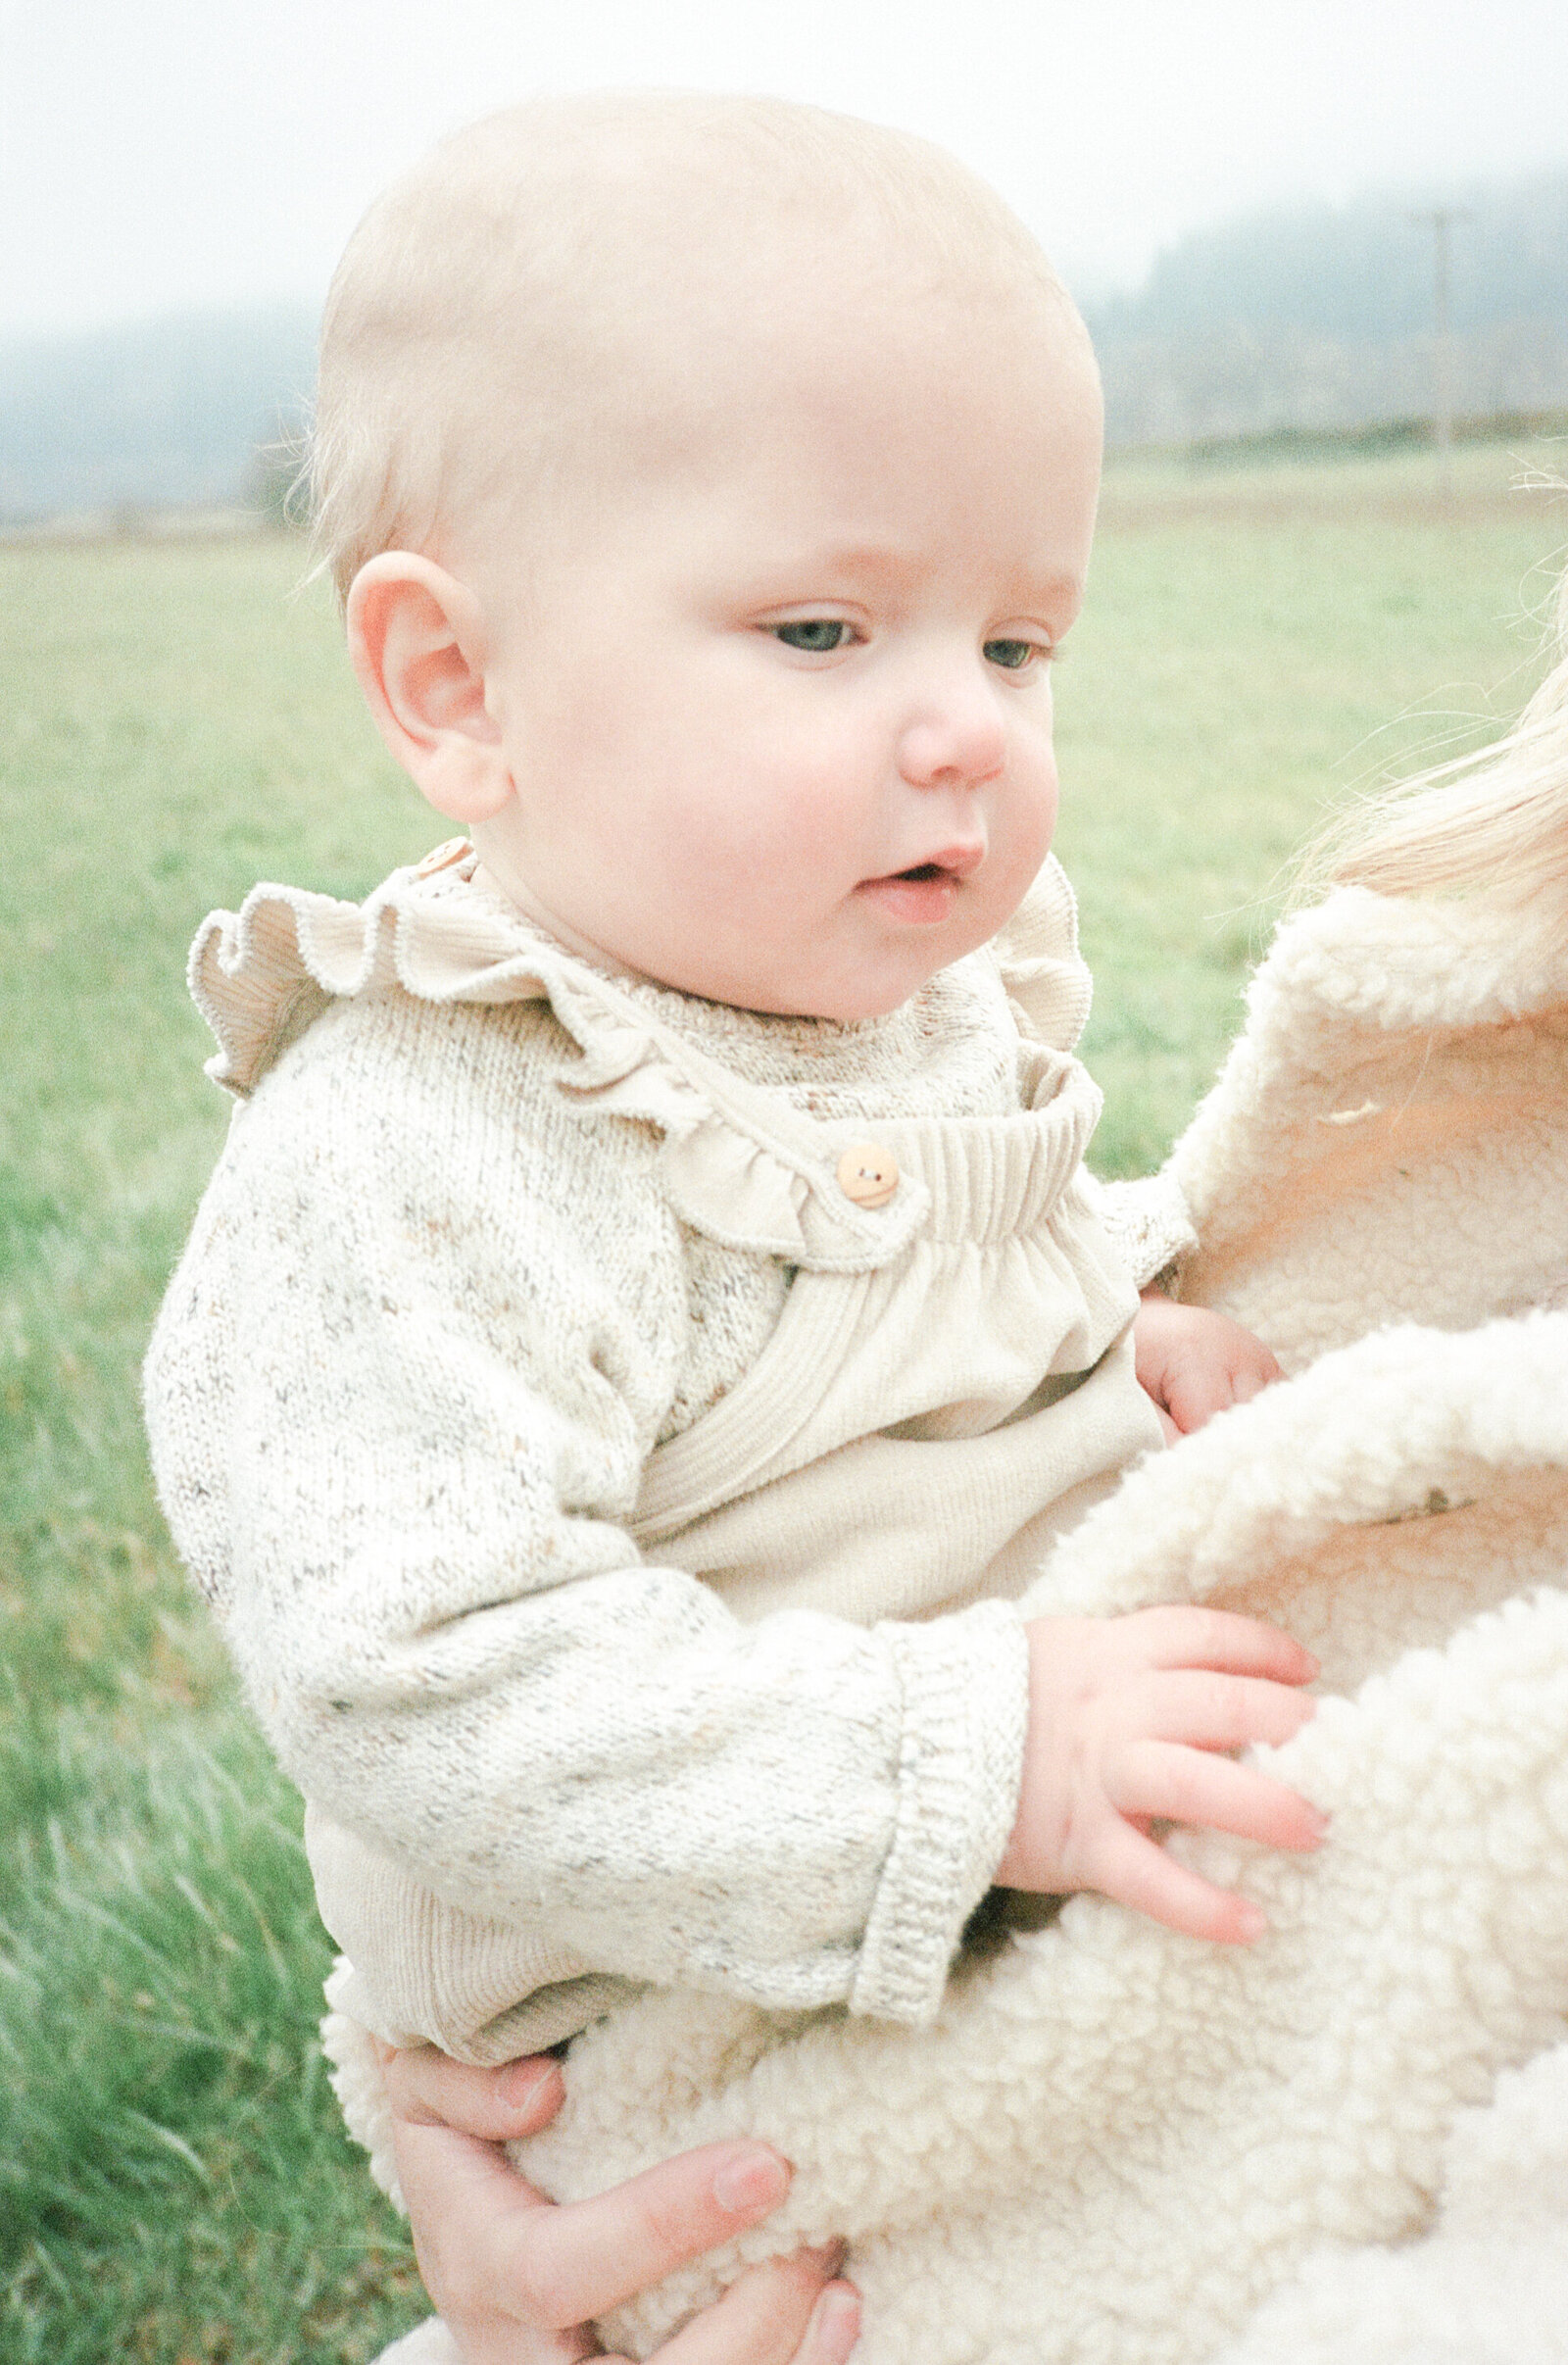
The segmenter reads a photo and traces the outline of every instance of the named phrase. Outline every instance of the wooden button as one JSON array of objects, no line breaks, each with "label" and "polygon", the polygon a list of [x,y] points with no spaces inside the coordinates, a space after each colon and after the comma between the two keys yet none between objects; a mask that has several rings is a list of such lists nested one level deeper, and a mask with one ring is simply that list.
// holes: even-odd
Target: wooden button
[{"label": "wooden button", "polygon": [[836,1171],[837,1180],[847,1197],[859,1207],[876,1207],[886,1204],[894,1196],[899,1180],[899,1164],[891,1152],[875,1143],[858,1142],[848,1148],[839,1160]]},{"label": "wooden button", "polygon": [[465,837],[454,837],[433,848],[416,865],[416,875],[420,878],[426,878],[456,863],[471,851],[470,842]]}]

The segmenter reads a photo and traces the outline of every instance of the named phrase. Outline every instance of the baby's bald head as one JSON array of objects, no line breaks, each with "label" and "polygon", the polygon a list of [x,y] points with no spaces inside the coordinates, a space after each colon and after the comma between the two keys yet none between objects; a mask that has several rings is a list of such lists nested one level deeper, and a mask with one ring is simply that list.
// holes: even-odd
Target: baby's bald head
[{"label": "baby's bald head", "polygon": [[894,310],[916,324],[922,305],[974,312],[978,354],[988,317],[1016,316],[1070,356],[1077,383],[1091,367],[1081,322],[1038,245],[993,191],[941,150],[908,135],[783,101],[649,94],[531,103],[490,118],[450,138],[373,207],[351,241],[332,286],[323,326],[313,471],[318,542],[341,593],[371,556],[401,547],[458,563],[479,519],[525,540],[567,532],[632,473],[700,468],[705,443],[778,370],[833,357],[866,315]]}]

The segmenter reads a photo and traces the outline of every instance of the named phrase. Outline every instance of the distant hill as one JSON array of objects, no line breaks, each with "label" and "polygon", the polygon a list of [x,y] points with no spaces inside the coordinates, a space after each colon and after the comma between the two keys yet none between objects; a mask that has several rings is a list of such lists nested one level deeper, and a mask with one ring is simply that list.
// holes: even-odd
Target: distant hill
[{"label": "distant hill", "polygon": [[1433,231],[1426,213],[1439,202],[1460,210],[1451,229],[1451,311],[1454,406],[1461,416],[1558,411],[1568,408],[1568,172],[1468,191],[1376,195],[1342,208],[1315,207],[1247,216],[1187,236],[1158,257],[1141,290],[1092,306],[1089,317],[1105,380],[1108,433],[1113,444],[1172,443],[1283,428],[1347,427],[1429,414],[1433,398]]},{"label": "distant hill", "polygon": [[239,503],[259,490],[258,449],[298,424],[314,380],[316,315],[311,307],[279,305],[256,312],[185,314],[66,338],[0,343],[0,523],[74,512]]},{"label": "distant hill", "polygon": [[[1454,408],[1469,416],[1568,411],[1568,172],[1460,192],[1383,194],[1338,209],[1321,206],[1240,218],[1182,239],[1159,257],[1139,291],[1094,304],[1089,316],[1104,373],[1112,444],[1176,443],[1291,429],[1338,429],[1427,416],[1432,404],[1432,229],[1412,215],[1440,200],[1464,209],[1453,229]],[[243,313],[193,313],[69,338],[0,344],[0,526],[71,513],[235,503],[262,497],[265,473],[256,453],[299,421],[314,376],[315,312],[303,304]]]}]

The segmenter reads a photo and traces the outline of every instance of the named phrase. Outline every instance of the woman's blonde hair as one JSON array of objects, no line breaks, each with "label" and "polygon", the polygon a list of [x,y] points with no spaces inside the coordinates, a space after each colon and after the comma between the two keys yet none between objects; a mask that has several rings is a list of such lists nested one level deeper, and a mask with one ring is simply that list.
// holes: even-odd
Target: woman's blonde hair
[{"label": "woman's blonde hair", "polygon": [[1356,883],[1390,896],[1479,896],[1494,904],[1568,922],[1568,575],[1566,570],[1557,590],[1554,625],[1556,661],[1510,733],[1479,752],[1433,767],[1365,802],[1322,841],[1307,862],[1308,881],[1319,887]]}]

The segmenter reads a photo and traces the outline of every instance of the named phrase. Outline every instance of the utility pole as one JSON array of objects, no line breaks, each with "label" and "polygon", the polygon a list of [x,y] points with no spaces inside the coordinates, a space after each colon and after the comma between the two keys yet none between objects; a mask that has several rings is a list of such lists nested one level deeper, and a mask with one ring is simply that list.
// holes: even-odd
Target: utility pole
[{"label": "utility pole", "polygon": [[1438,456],[1440,485],[1445,501],[1452,496],[1453,354],[1451,327],[1451,233],[1453,222],[1471,218],[1468,210],[1451,207],[1436,207],[1411,216],[1413,222],[1431,223],[1434,241],[1433,435]]}]

